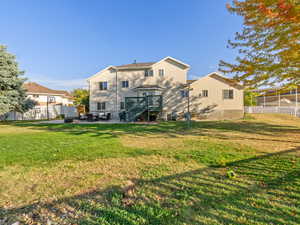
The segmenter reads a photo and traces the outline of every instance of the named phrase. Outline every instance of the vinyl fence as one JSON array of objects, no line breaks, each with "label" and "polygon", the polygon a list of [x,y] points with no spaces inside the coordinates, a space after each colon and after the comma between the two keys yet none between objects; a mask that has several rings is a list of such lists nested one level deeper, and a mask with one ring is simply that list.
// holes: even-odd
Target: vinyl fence
[{"label": "vinyl fence", "polygon": [[49,119],[54,119],[62,115],[66,117],[77,117],[78,113],[76,107],[69,106],[55,105],[49,105],[47,110],[47,106],[37,106],[33,109],[23,114],[18,112],[10,112],[4,115],[0,116],[0,120],[39,120],[48,119],[48,115],[49,115]]},{"label": "vinyl fence", "polygon": [[288,114],[294,116],[300,117],[300,107],[279,107],[265,106],[267,107],[261,106],[252,106],[250,107],[245,107],[245,112],[248,113],[271,113]]}]

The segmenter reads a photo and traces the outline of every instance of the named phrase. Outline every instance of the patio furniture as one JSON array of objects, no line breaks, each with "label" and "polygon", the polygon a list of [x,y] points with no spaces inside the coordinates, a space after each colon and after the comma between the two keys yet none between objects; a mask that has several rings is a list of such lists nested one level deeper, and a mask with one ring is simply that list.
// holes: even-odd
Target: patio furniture
[{"label": "patio furniture", "polygon": [[87,121],[89,122],[93,122],[94,121],[94,117],[93,114],[87,114]]},{"label": "patio furniture", "polygon": [[64,118],[64,123],[73,123],[73,118]]},{"label": "patio furniture", "polygon": [[82,114],[82,112],[79,116],[79,120],[87,120],[87,115],[86,114]]},{"label": "patio furniture", "polygon": [[127,112],[123,111],[119,113],[119,117],[120,121],[126,121],[126,113]]},{"label": "patio furniture", "polygon": [[102,120],[110,120],[111,118],[111,113],[101,112],[98,114],[99,119]]}]

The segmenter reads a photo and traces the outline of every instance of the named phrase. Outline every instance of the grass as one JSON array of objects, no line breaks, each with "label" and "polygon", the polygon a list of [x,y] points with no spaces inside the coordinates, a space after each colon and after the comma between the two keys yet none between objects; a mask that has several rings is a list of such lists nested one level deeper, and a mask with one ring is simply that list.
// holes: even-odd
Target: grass
[{"label": "grass", "polygon": [[[10,224],[16,221],[20,221],[25,224],[46,224],[48,220],[61,224],[239,224],[300,224],[300,119],[281,115],[252,115],[243,120],[213,122],[207,121],[193,122],[192,128],[188,130],[185,123],[179,122],[163,123],[150,125],[126,124],[113,125],[109,124],[89,125],[67,124],[35,124],[31,122],[20,122],[0,123],[0,224]],[[230,172],[236,176],[230,177]]]}]

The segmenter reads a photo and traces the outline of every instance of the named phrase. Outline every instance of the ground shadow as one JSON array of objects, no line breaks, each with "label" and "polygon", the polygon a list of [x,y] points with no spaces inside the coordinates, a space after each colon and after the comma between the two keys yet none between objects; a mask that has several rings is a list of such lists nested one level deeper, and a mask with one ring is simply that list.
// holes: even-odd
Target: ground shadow
[{"label": "ground shadow", "polygon": [[116,137],[125,134],[131,134],[139,136],[143,136],[146,134],[161,134],[167,137],[173,137],[177,135],[184,135],[207,136],[207,130],[213,130],[230,133],[231,132],[237,132],[273,136],[280,136],[283,132],[296,133],[300,133],[300,128],[295,126],[279,125],[272,124],[261,122],[246,121],[240,120],[242,121],[193,121],[190,127],[185,121],[169,122],[161,122],[157,124],[136,124],[132,123],[124,124],[51,124],[43,123],[42,124],[23,122],[12,122],[0,123],[0,125],[11,125],[19,127],[27,127],[36,130],[42,130],[67,133],[73,135],[77,135],[90,134],[94,137],[107,136],[111,136]]},{"label": "ground shadow", "polygon": [[[43,224],[47,222],[47,215],[53,215],[63,221],[76,224],[178,224],[298,224],[300,220],[300,162],[294,153],[299,153],[300,147],[279,152],[232,162],[223,168],[205,168],[167,176],[134,180],[128,187],[111,186],[104,190],[96,190],[80,195],[62,199],[49,203],[37,203],[20,208],[10,209],[0,209],[0,218],[7,217],[19,216],[25,213],[35,223],[39,222]],[[237,175],[235,179],[229,179],[226,175],[227,170],[233,170]]]}]

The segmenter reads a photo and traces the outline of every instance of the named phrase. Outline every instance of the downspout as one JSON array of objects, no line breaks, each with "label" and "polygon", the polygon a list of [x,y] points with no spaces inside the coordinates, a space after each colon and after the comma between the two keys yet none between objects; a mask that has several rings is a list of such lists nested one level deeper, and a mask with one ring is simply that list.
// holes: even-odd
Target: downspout
[{"label": "downspout", "polygon": [[115,109],[117,115],[118,107],[118,72],[117,68],[115,68],[116,74],[116,98],[115,102],[116,100]]}]

